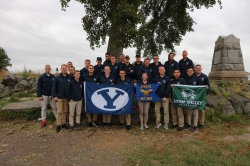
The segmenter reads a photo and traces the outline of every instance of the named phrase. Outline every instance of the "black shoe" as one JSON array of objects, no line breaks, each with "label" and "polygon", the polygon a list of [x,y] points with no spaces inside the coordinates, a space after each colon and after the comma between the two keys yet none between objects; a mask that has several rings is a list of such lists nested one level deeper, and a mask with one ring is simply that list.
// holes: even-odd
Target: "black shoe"
[{"label": "black shoe", "polygon": [[178,126],[177,131],[179,131],[183,130],[183,127],[179,127]]},{"label": "black shoe", "polygon": [[178,125],[173,125],[169,128],[173,129],[178,127]]},{"label": "black shoe", "polygon": [[56,132],[60,132],[61,130],[61,126],[57,126],[56,128]]},{"label": "black shoe", "polygon": [[122,127],[126,125],[123,123],[119,123],[119,127]]},{"label": "black shoe", "polygon": [[70,133],[71,132],[74,130],[73,126],[70,126],[69,129]]},{"label": "black shoe", "polygon": [[79,123],[76,123],[76,126],[78,130],[82,130],[82,129]]},{"label": "black shoe", "polygon": [[202,129],[204,129],[204,125],[200,125],[198,126]]},{"label": "black shoe", "polygon": [[191,130],[191,125],[187,125],[186,129],[187,131]]},{"label": "black shoe", "polygon": [[97,121],[94,121],[93,123],[92,121],[92,125],[96,127],[99,127],[99,125]]},{"label": "black shoe", "polygon": [[62,127],[62,128],[69,129],[69,126],[67,124],[63,124]]},{"label": "black shoe", "polygon": [[126,129],[128,132],[131,128],[131,126],[129,125],[128,126],[127,124]]},{"label": "black shoe", "polygon": [[90,123],[89,121],[88,126],[88,127],[92,127],[93,126],[91,121]]},{"label": "black shoe", "polygon": [[107,123],[103,123],[103,127],[106,127]]}]

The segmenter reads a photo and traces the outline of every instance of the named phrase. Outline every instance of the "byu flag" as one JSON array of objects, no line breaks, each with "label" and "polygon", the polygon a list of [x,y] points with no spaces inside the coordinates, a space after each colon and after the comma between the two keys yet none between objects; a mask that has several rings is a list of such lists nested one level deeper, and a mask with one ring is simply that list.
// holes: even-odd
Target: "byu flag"
[{"label": "byu flag", "polygon": [[205,108],[206,104],[206,87],[204,86],[195,86],[183,85],[179,85],[175,84],[172,88],[172,98],[173,96],[172,102],[173,102],[175,107],[180,107],[190,109],[195,109],[202,110]]},{"label": "byu flag", "polygon": [[90,83],[86,82],[84,87],[85,87],[84,95],[85,97],[85,109],[87,113],[98,114],[117,114],[115,115],[124,114],[132,114],[133,110],[133,100],[134,88],[133,84],[100,84]]},{"label": "byu flag", "polygon": [[162,101],[162,97],[161,99],[155,92],[160,85],[161,84],[156,83],[154,84],[137,84],[136,87],[136,92],[137,100],[140,102],[147,102],[158,101]]}]

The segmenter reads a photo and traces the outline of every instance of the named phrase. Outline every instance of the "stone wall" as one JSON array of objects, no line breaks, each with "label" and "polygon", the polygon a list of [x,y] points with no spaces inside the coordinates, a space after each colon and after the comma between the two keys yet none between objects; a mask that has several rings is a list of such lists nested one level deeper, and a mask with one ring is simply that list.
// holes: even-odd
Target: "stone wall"
[{"label": "stone wall", "polygon": [[0,98],[2,98],[11,95],[16,92],[23,91],[27,90],[36,89],[37,85],[37,79],[33,78],[25,78],[20,76],[16,74],[10,73],[9,73],[5,75],[0,85]]}]

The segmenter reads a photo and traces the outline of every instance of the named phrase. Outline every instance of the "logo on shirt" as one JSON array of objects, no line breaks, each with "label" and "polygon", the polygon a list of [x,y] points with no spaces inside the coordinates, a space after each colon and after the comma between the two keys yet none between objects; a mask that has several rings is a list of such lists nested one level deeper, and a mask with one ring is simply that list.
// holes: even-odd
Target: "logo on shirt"
[{"label": "logo on shirt", "polygon": [[196,85],[196,81],[193,81],[193,85]]},{"label": "logo on shirt", "polygon": [[119,66],[115,66],[116,70],[118,67]]},{"label": "logo on shirt", "polygon": [[178,86],[180,83],[181,82],[177,82]]},{"label": "logo on shirt", "polygon": [[166,82],[165,78],[163,81],[164,85]]},{"label": "logo on shirt", "polygon": [[52,78],[52,81],[54,81],[54,78]]},{"label": "logo on shirt", "polygon": [[174,63],[172,63],[172,66],[174,66]]},{"label": "logo on shirt", "polygon": [[110,83],[114,82],[113,81],[113,79],[110,79]]},{"label": "logo on shirt", "polygon": [[127,104],[129,100],[129,96],[128,93],[121,89],[112,87],[107,87],[109,88],[103,88],[96,91],[95,91],[91,97],[91,99],[94,105],[100,109],[107,111],[112,111],[116,110],[121,109]]},{"label": "logo on shirt", "polygon": [[94,79],[95,83],[97,79],[95,77]]},{"label": "logo on shirt", "polygon": [[189,65],[189,62],[186,62],[186,65]]},{"label": "logo on shirt", "polygon": [[68,83],[70,81],[68,78]]},{"label": "logo on shirt", "polygon": [[102,73],[104,70],[105,69],[101,69]]},{"label": "logo on shirt", "polygon": [[201,80],[204,81],[204,77],[201,77]]},{"label": "logo on shirt", "polygon": [[80,85],[80,88],[82,88],[82,85]]}]

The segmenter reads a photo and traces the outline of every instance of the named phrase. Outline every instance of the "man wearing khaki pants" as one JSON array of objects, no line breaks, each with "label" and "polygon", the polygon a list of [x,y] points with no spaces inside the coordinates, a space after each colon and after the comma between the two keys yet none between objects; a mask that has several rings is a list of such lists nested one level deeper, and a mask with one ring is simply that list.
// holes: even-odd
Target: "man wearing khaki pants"
[{"label": "man wearing khaki pants", "polygon": [[80,124],[81,110],[82,106],[83,92],[83,82],[79,80],[80,76],[80,71],[78,70],[76,70],[74,76],[74,80],[71,80],[68,84],[66,92],[67,98],[69,102],[69,117],[70,131],[73,131],[74,125],[74,115],[76,111],[76,126],[78,129],[79,130],[81,129]]},{"label": "man wearing khaki pants", "polygon": [[171,81],[169,77],[166,75],[165,74],[165,70],[164,66],[160,66],[159,69],[159,75],[155,77],[154,82],[155,83],[159,83],[160,85],[157,90],[156,93],[158,96],[162,98],[162,101],[155,102],[155,108],[156,120],[156,124],[155,128],[159,128],[161,125],[161,117],[160,110],[161,106],[163,106],[164,112],[164,129],[168,130],[169,118],[169,97],[171,89],[170,85]]},{"label": "man wearing khaki pants", "polygon": [[68,101],[66,97],[66,90],[68,83],[70,80],[70,78],[68,74],[67,73],[67,66],[66,64],[62,64],[61,67],[61,73],[55,79],[53,83],[52,90],[52,95],[55,101],[56,101],[57,111],[57,125],[56,132],[60,132],[61,131],[61,127],[65,128],[69,128],[68,127],[66,124],[66,114],[67,114],[69,110],[68,105]]}]

